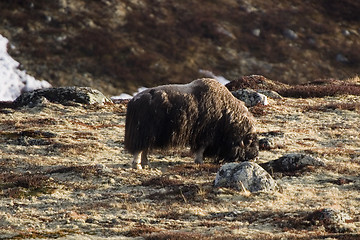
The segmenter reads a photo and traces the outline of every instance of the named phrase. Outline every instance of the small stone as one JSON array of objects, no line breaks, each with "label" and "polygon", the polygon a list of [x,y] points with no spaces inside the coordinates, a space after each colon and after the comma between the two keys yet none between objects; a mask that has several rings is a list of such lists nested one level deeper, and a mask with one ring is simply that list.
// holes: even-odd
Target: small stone
[{"label": "small stone", "polygon": [[272,140],[268,138],[262,138],[264,139],[260,139],[259,142],[259,150],[269,150],[273,148],[274,146],[274,144]]},{"label": "small stone", "polygon": [[147,219],[140,219],[139,222],[141,224],[148,224],[149,222],[149,220]]},{"label": "small stone", "polygon": [[293,40],[297,39],[298,37],[296,33],[297,32],[292,31],[294,30],[289,29],[285,29],[283,33],[286,38]]},{"label": "small stone", "polygon": [[261,167],[257,164],[252,162],[243,162],[241,163],[228,163],[222,166],[218,172],[215,179],[214,186],[217,187],[225,187],[232,188],[239,191],[261,192],[279,191],[281,188],[271,176]]},{"label": "small stone", "polygon": [[95,167],[98,173],[102,174],[105,173],[111,173],[112,171],[112,170],[103,164],[96,164]]},{"label": "small stone", "polygon": [[336,55],[336,61],[339,62],[344,63],[348,63],[349,62],[348,58],[344,56],[344,55],[339,53],[339,54]]},{"label": "small stone", "polygon": [[350,34],[351,34],[349,30],[345,29],[343,31],[342,29],[342,34],[345,36],[350,36]]},{"label": "small stone", "polygon": [[158,193],[161,194],[165,194],[169,191],[165,188],[160,188],[162,189],[159,189]]},{"label": "small stone", "polygon": [[259,37],[261,33],[261,30],[257,28],[252,30],[252,34],[257,37]]},{"label": "small stone", "polygon": [[169,178],[169,180],[180,180],[183,178],[179,175],[170,175]]},{"label": "small stone", "polygon": [[87,218],[85,221],[85,223],[94,223],[97,221],[93,218]]},{"label": "small stone", "polygon": [[49,23],[52,21],[52,17],[50,16],[45,16],[45,20],[48,24]]},{"label": "small stone", "polygon": [[120,223],[119,220],[118,220],[115,218],[111,220],[111,224],[114,224],[115,225]]}]

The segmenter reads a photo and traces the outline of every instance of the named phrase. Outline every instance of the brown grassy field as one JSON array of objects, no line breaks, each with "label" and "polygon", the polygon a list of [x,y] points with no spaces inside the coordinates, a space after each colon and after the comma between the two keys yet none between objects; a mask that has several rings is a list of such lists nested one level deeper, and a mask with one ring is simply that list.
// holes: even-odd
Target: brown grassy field
[{"label": "brown grassy field", "polygon": [[[323,160],[327,166],[307,169],[293,174],[276,175],[276,179],[283,188],[283,192],[253,194],[226,189],[213,189],[212,184],[219,166],[211,163],[210,159],[203,165],[194,165],[187,149],[174,149],[167,151],[155,151],[150,157],[152,169],[133,170],[129,163],[131,156],[123,150],[123,141],[126,105],[110,104],[103,106],[64,106],[59,104],[47,103],[31,108],[12,109],[0,108],[0,239],[26,239],[47,238],[70,239],[124,239],[138,237],[151,239],[360,239],[360,140],[359,109],[360,95],[340,95],[318,98],[297,98],[269,99],[269,106],[258,106],[251,109],[257,119],[257,126],[260,137],[269,137],[274,143],[273,149],[260,152],[259,163],[275,159],[287,153],[305,153]],[[343,222],[335,226],[316,217],[317,212],[325,208],[330,208],[341,212],[347,216]]]}]

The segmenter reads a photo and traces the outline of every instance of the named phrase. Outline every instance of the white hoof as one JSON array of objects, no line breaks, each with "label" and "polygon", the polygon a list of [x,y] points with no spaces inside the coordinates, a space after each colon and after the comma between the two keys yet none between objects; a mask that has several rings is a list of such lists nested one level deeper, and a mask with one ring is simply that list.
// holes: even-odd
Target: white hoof
[{"label": "white hoof", "polygon": [[143,169],[142,165],[140,164],[132,164],[132,168],[140,170]]}]

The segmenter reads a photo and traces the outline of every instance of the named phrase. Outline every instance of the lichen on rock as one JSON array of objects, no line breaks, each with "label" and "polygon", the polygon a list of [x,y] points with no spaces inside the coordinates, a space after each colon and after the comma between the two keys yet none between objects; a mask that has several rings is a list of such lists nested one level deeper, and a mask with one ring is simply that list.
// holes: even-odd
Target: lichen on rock
[{"label": "lichen on rock", "polygon": [[262,164],[263,168],[270,172],[276,171],[277,172],[293,172],[304,168],[307,166],[325,166],[325,163],[321,159],[315,158],[309,155],[300,153],[291,153],[283,156],[275,160]]},{"label": "lichen on rock", "polygon": [[266,105],[268,104],[267,100],[267,96],[266,96],[251,89],[246,89],[248,88],[244,89],[240,89],[236,91],[232,91],[232,94],[238,99],[244,102],[246,107],[252,107],[258,105]]},{"label": "lichen on rock", "polygon": [[282,189],[271,176],[270,174],[265,171],[262,167],[255,163],[251,162],[244,162],[240,163],[228,163],[222,166],[218,172],[214,184],[215,187],[229,187],[239,191],[249,191],[253,193],[258,192],[264,192],[279,191]]},{"label": "lichen on rock", "polygon": [[48,101],[55,103],[59,103],[65,105],[71,105],[71,103],[90,104],[103,104],[107,102],[113,102],[105,96],[98,90],[87,87],[60,87],[58,88],[39,89],[34,91],[26,92],[22,93],[14,102],[14,107],[21,107],[25,106],[32,107],[36,106],[38,103],[43,102],[44,98]]}]

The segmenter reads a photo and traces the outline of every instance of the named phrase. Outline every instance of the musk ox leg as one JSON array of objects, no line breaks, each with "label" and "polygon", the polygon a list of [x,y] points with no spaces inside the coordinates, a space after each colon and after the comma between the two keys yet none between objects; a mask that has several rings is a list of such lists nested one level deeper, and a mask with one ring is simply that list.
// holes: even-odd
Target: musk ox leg
[{"label": "musk ox leg", "polygon": [[149,161],[147,157],[147,150],[143,150],[145,151],[142,151],[141,156],[141,166],[144,167],[149,167],[150,165],[149,166]]},{"label": "musk ox leg", "polygon": [[195,152],[195,156],[194,161],[196,164],[203,164],[203,154],[205,150],[205,147],[203,147],[199,149]]},{"label": "musk ox leg", "polygon": [[147,156],[147,150],[143,150],[145,151],[140,151],[135,153],[133,157],[132,166],[135,169],[143,169],[143,167],[145,167],[149,165],[149,162]]},{"label": "musk ox leg", "polygon": [[133,157],[132,166],[135,169],[142,169],[141,162],[141,158],[142,152],[140,151],[141,152],[136,152]]}]

